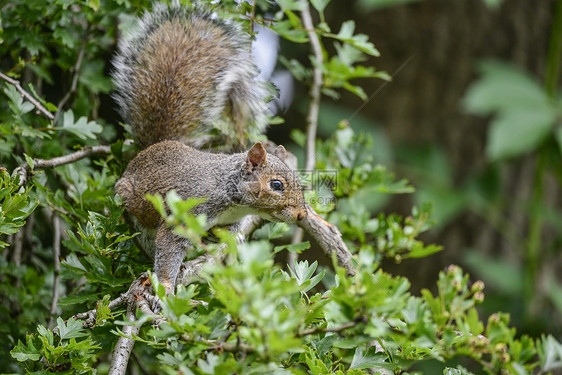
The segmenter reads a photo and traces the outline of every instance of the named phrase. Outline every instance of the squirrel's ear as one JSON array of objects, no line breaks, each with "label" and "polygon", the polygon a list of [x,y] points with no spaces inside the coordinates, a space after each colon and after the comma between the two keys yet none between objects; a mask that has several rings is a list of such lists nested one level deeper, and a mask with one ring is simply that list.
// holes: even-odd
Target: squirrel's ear
[{"label": "squirrel's ear", "polygon": [[276,147],[273,153],[273,154],[283,162],[284,162],[287,154],[286,149],[281,145],[280,145]]},{"label": "squirrel's ear", "polygon": [[246,162],[248,169],[252,170],[257,167],[266,165],[266,161],[267,153],[264,147],[261,142],[257,142],[248,152],[247,155]]}]

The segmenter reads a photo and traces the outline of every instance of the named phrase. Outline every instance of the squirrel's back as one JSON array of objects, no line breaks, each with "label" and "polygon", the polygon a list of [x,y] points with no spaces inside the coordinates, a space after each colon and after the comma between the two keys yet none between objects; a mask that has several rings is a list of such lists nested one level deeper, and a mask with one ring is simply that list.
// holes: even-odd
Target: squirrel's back
[{"label": "squirrel's back", "polygon": [[113,77],[116,87],[115,97],[124,120],[131,125],[141,147],[146,148],[152,144],[166,140],[175,140],[199,148],[220,144],[229,147],[243,147],[265,129],[267,108],[265,102],[268,93],[264,82],[258,78],[258,69],[251,60],[249,36],[234,23],[219,19],[202,6],[187,7],[178,5],[177,1],[171,5],[155,4],[152,12],[146,13],[120,42],[118,55],[115,59]]}]

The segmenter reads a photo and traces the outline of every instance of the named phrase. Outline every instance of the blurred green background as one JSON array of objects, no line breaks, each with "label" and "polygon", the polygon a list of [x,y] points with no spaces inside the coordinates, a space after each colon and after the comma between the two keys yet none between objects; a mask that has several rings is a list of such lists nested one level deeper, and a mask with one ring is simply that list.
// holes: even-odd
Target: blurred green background
[{"label": "blurred green background", "polygon": [[[527,0],[358,0],[333,2],[327,9],[328,21],[337,31],[340,20],[355,19],[358,31],[366,34],[382,54],[370,63],[393,76],[392,83],[369,79],[361,83],[369,97],[367,104],[351,94],[346,94],[336,103],[325,99],[321,108],[319,137],[328,137],[336,127],[339,119],[346,118],[355,130],[371,133],[377,146],[377,160],[401,178],[407,177],[416,188],[416,194],[394,196],[391,201],[372,195],[366,203],[376,211],[409,215],[412,205],[432,200],[436,225],[425,237],[425,241],[443,245],[444,251],[426,258],[384,263],[383,269],[408,276],[415,290],[432,287],[439,271],[452,263],[461,265],[472,274],[472,279],[482,279],[486,285],[486,299],[481,312],[505,311],[511,314],[512,322],[524,333],[535,335],[548,331],[560,337],[562,333],[562,285],[561,281],[562,215],[562,114],[562,102],[560,94],[560,62],[562,46],[562,2]],[[287,123],[304,123],[305,104],[307,91],[297,88],[293,108],[286,113]],[[281,142],[287,135],[281,126],[269,130],[270,137]],[[282,52],[298,56],[299,50]]]}]

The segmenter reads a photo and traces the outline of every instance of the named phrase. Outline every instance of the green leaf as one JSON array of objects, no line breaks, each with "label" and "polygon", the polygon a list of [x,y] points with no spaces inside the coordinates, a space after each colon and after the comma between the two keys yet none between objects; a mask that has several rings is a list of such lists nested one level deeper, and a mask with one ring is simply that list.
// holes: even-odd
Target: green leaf
[{"label": "green leaf", "polygon": [[301,290],[302,293],[306,293],[317,285],[322,281],[326,273],[326,270],[322,270],[322,271],[311,278],[305,283],[304,283],[300,286],[305,286]]},{"label": "green leaf", "polygon": [[53,33],[53,36],[58,39],[61,43],[63,45],[69,48],[74,48],[77,42],[76,38],[72,30],[65,28],[56,28]]},{"label": "green leaf", "polygon": [[102,132],[103,128],[102,126],[93,121],[88,122],[86,117],[80,117],[78,121],[74,122],[74,115],[72,110],[64,111],[63,118],[63,126],[55,128],[57,129],[65,131],[72,133],[82,139],[96,139],[96,135]]},{"label": "green leaf", "polygon": [[33,158],[28,155],[24,153],[24,157],[31,170],[35,169],[34,168],[34,162]]},{"label": "green leaf", "polygon": [[31,335],[27,335],[26,340],[26,344],[23,344],[20,339],[17,344],[10,352],[11,356],[18,361],[22,362],[29,360],[34,361],[38,361],[42,356],[40,352],[35,347]]},{"label": "green leaf", "polygon": [[165,209],[164,200],[161,195],[156,195],[146,194],[145,199],[149,201],[154,207],[161,216],[165,218],[167,214]]},{"label": "green leaf", "polygon": [[95,11],[99,11],[98,10],[100,6],[100,0],[88,0],[87,5]]},{"label": "green leaf", "polygon": [[324,78],[325,87],[323,89],[325,94],[330,94],[325,91],[334,88],[343,88],[353,93],[358,96],[363,100],[367,100],[367,96],[364,91],[360,86],[353,85],[349,81],[354,79],[365,78],[378,78],[386,80],[390,80],[390,76],[384,72],[377,71],[372,67],[367,67],[359,65],[355,66],[350,65],[350,62],[341,60],[339,56],[334,56],[322,65],[317,62],[315,58],[311,57],[313,64],[321,68],[325,77]]},{"label": "green leaf", "polygon": [[271,244],[266,241],[257,241],[251,242],[244,243],[239,246],[238,251],[239,257],[241,262],[245,264],[260,263],[265,263],[271,259],[271,255],[270,252],[271,248]]},{"label": "green leaf", "polygon": [[68,319],[66,325],[62,319],[58,316],[57,321],[58,332],[61,339],[69,339],[82,337],[90,335],[86,332],[85,332],[83,327],[82,322],[76,320],[72,318]]},{"label": "green leaf", "polygon": [[308,261],[296,262],[296,260],[293,268],[289,268],[292,276],[295,278],[299,286],[301,286],[301,292],[305,293],[317,285],[323,278],[325,274],[325,269],[321,272],[313,277],[312,276],[317,268],[318,265],[316,261],[309,266]]},{"label": "green leaf", "polygon": [[106,76],[104,71],[105,65],[104,60],[100,59],[94,60],[88,60],[84,62],[81,68],[79,76],[79,80],[80,84],[88,88],[88,90],[96,94],[103,93],[107,93],[113,88],[110,78]]},{"label": "green leaf", "polygon": [[290,135],[291,139],[298,145],[303,148],[306,142],[306,134],[299,129],[292,129]]},{"label": "green leaf", "polygon": [[316,10],[320,13],[322,13],[326,7],[331,1],[332,0],[311,0],[311,3]]},{"label": "green leaf", "polygon": [[496,114],[490,125],[486,154],[490,160],[494,161],[521,155],[537,148],[541,143],[551,132],[557,117],[557,109],[543,88],[527,73],[508,64],[487,60],[480,63],[481,78],[469,87],[463,101],[463,105],[468,112],[480,115]]},{"label": "green leaf", "polygon": [[274,31],[284,38],[292,42],[297,43],[304,43],[308,42],[308,35],[306,31],[302,26],[299,28],[295,28],[292,21],[287,20],[283,20],[285,21],[280,21],[275,23],[272,27]]},{"label": "green leaf", "polygon": [[408,255],[409,258],[420,258],[425,257],[443,250],[443,247],[439,245],[430,244],[428,245],[424,245],[424,244],[420,242],[416,242],[413,247],[411,251]]},{"label": "green leaf", "polygon": [[320,356],[323,356],[327,354],[331,349],[334,343],[338,340],[338,336],[336,335],[326,335],[326,336],[314,344]]},{"label": "green leaf", "polygon": [[[9,234],[13,234],[18,232],[19,228],[25,224],[25,220],[35,209],[38,205],[39,201],[30,197],[28,192],[23,190],[16,181],[20,176],[11,177],[4,168],[0,168],[0,233]],[[0,242],[0,249],[6,246],[6,242]]]},{"label": "green leaf", "polygon": [[206,357],[206,360],[201,359],[201,358],[197,360],[197,366],[203,373],[208,374],[216,374],[215,369],[219,363],[219,356],[216,355],[212,353],[208,353]]},{"label": "green leaf", "polygon": [[34,107],[32,103],[24,100],[22,94],[12,85],[6,82],[4,92],[10,100],[9,107],[17,116],[21,116],[31,111]]},{"label": "green leaf", "polygon": [[[311,76],[311,70],[297,60],[291,58],[290,60],[283,56],[279,56],[279,61],[289,70],[291,74],[296,80],[303,81],[307,79]],[[298,129],[292,129],[292,131],[296,131]]]},{"label": "green leaf", "polygon": [[343,22],[340,30],[338,34],[326,33],[324,35],[341,41],[349,44],[367,54],[374,56],[380,56],[380,52],[376,49],[374,45],[368,41],[368,36],[363,34],[353,35],[355,28],[355,22],[351,20]]},{"label": "green leaf", "polygon": [[556,113],[547,108],[535,109],[522,107],[520,108],[513,108],[497,116],[492,122],[490,126],[489,135],[486,152],[490,160],[494,161],[522,155],[537,148],[550,133],[556,119]]},{"label": "green leaf", "polygon": [[163,301],[163,306],[165,315],[169,317],[175,317],[175,319],[179,319],[182,315],[187,313],[193,309],[194,305],[190,303],[190,300],[196,296],[196,289],[195,285],[191,285],[187,288],[181,285],[179,285],[175,294],[169,294]]},{"label": "green leaf", "polygon": [[467,322],[469,325],[471,334],[475,336],[478,335],[482,334],[484,331],[484,325],[480,320],[476,308],[472,308],[468,311],[467,318]]},{"label": "green leaf", "polygon": [[53,346],[54,344],[54,337],[52,331],[48,329],[42,325],[38,325],[37,327],[37,331],[40,336],[43,336],[39,338],[45,339],[44,342],[46,342],[49,346]]},{"label": "green leaf", "polygon": [[105,294],[107,295],[104,295],[103,299],[99,301],[98,302],[96,306],[96,324],[101,323],[108,319],[113,319],[113,316],[109,307],[109,305],[111,297],[109,294]]},{"label": "green leaf", "polygon": [[156,274],[149,271],[149,275],[152,286],[155,291],[157,296],[162,300],[166,297],[166,290],[164,285],[163,285],[159,282]]},{"label": "green leaf", "polygon": [[381,353],[375,353],[375,349],[376,348],[372,347],[364,353],[362,348],[358,347],[355,351],[350,367],[350,369],[365,369],[370,368],[377,369],[386,368],[380,365],[388,365],[385,360],[385,356],[381,355]]},{"label": "green leaf", "polygon": [[54,112],[58,111],[56,105],[52,103],[47,101],[39,95],[36,91],[35,87],[30,83],[27,86],[27,90],[50,112]]},{"label": "green leaf", "polygon": [[310,242],[308,241],[307,241],[295,244],[287,244],[274,247],[274,251],[275,253],[279,252],[283,250],[288,250],[289,252],[296,253],[300,253],[305,250],[310,248]]},{"label": "green leaf", "polygon": [[540,341],[539,352],[539,356],[543,371],[551,371],[553,370],[562,369],[562,344],[555,339],[551,334],[547,336],[542,336]]},{"label": "green leaf", "polygon": [[184,200],[179,195],[174,189],[166,193],[166,202],[170,209],[172,214],[177,215],[181,213],[188,212],[198,205],[209,199],[207,198],[192,198]]},{"label": "green leaf", "polygon": [[481,78],[471,85],[468,89],[463,100],[463,105],[466,110],[471,113],[481,115],[487,115],[493,112],[524,108],[533,108],[540,110],[550,106],[550,100],[541,86],[527,73],[509,64],[492,60],[485,60],[479,63],[479,70],[481,74]]},{"label": "green leaf", "polygon": [[282,10],[286,12],[289,11],[303,11],[305,8],[306,4],[299,0],[277,0],[276,2]]},{"label": "green leaf", "polygon": [[310,279],[310,278],[314,273],[318,265],[318,261],[314,261],[310,266],[307,260],[299,262],[295,262],[294,266],[294,270],[290,269],[292,276],[296,279],[298,284],[301,285],[305,282]]},{"label": "green leaf", "polygon": [[440,186],[437,184],[427,184],[427,185],[417,190],[415,198],[416,202],[420,204],[431,202],[433,203],[433,207],[431,217],[439,227],[443,227],[452,221],[466,210],[467,205],[472,203],[465,192],[453,186]]},{"label": "green leaf", "polygon": [[[290,229],[289,225],[285,223],[267,223],[262,227],[257,230],[253,233],[253,237],[259,239],[265,238],[271,240],[280,238],[287,233]],[[275,249],[277,253],[277,246]]]}]

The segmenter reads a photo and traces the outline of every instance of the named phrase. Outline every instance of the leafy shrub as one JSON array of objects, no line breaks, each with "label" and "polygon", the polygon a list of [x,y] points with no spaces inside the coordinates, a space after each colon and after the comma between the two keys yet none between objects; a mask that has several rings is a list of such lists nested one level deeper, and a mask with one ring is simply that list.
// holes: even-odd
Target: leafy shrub
[{"label": "leafy shrub", "polygon": [[[340,179],[334,190],[308,191],[308,198],[329,222],[338,226],[349,249],[354,253],[355,276],[351,277],[333,260],[333,267],[319,267],[317,262],[299,261],[288,270],[275,262],[274,254],[285,249],[297,252],[309,248],[309,243],[273,246],[287,240],[291,230],[286,224],[267,224],[247,243],[238,246],[230,234],[218,232],[230,261],[206,267],[199,282],[179,287],[174,295],[167,295],[153,276],[151,280],[162,308],[158,315],[140,311],[131,317],[117,301],[142,272],[151,268],[150,260],[140,253],[132,241],[134,236],[122,219],[123,209],[111,189],[134,150],[120,135],[127,132],[113,126],[115,119],[104,109],[111,86],[107,76],[107,61],[118,34],[119,18],[125,28],[131,12],[148,6],[147,2],[130,0],[102,1],[19,0],[2,6],[1,50],[5,100],[0,103],[1,208],[0,234],[12,236],[0,242],[1,331],[4,340],[0,360],[11,371],[17,371],[16,362],[27,373],[106,373],[110,354],[118,337],[130,337],[137,342],[130,365],[149,372],[198,374],[251,373],[337,374],[398,373],[439,368],[444,374],[491,373],[549,372],[562,366],[562,347],[552,336],[518,337],[506,314],[493,314],[484,324],[475,307],[484,300],[483,282],[473,282],[458,266],[450,266],[440,274],[435,294],[424,289],[419,297],[411,294],[409,280],[387,274],[379,266],[384,257],[396,259],[427,256],[441,249],[436,245],[425,245],[416,237],[431,226],[430,205],[413,208],[411,217],[381,214],[373,216],[368,204],[380,194],[412,193],[413,188],[374,162],[376,150],[371,139],[342,124],[330,139],[316,141],[316,168],[333,170]],[[304,43],[318,36],[321,50],[307,62],[282,59],[295,77],[314,87],[314,68],[322,72],[321,92],[335,98],[341,88],[366,99],[363,89],[351,81],[357,78],[388,78],[387,74],[359,64],[366,54],[375,56],[379,53],[364,35],[356,34],[353,21],[345,21],[337,33],[325,22],[323,12],[329,1],[310,1],[321,19],[313,31],[300,21],[309,6],[304,1],[278,1],[272,29],[291,42]],[[171,195],[166,197],[170,212],[167,220],[196,244],[202,233],[201,220],[185,212],[191,204]],[[270,4],[260,0],[254,8],[246,2],[222,4],[230,17],[249,13],[259,23]],[[322,194],[337,198],[337,206],[314,200]],[[306,135],[294,131],[294,141],[304,147]],[[326,42],[332,42],[335,55],[328,55]],[[68,158],[81,152],[89,158]],[[217,246],[208,246],[205,251],[214,252]],[[162,205],[162,199],[154,198],[155,205]],[[86,319],[88,309],[94,318]]]}]

